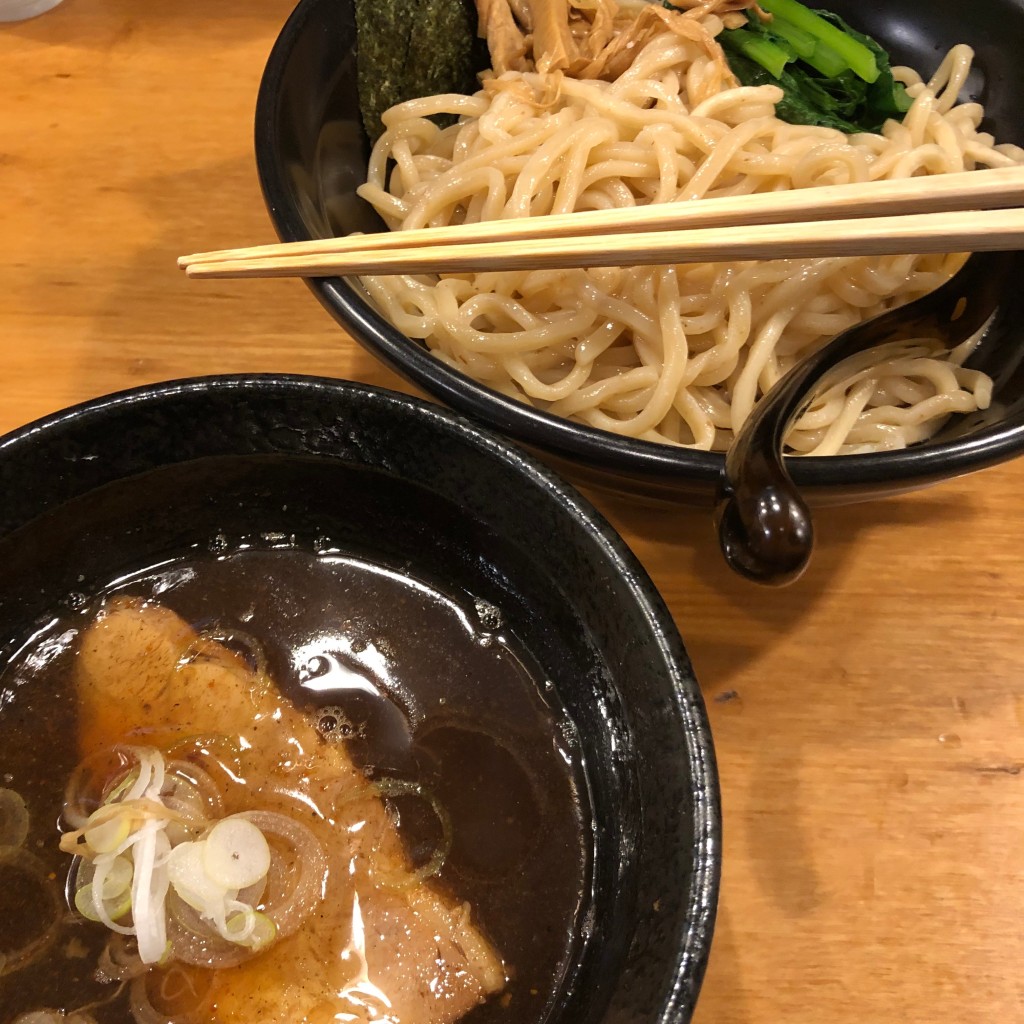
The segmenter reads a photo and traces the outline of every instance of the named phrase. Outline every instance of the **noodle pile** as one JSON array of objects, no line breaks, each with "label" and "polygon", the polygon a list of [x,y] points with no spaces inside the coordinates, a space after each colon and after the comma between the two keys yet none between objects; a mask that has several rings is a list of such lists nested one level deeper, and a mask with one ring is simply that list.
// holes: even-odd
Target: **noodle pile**
[{"label": "noodle pile", "polygon": [[[882,134],[845,135],[835,129],[791,125],[775,117],[778,86],[738,87],[713,39],[724,23],[707,2],[700,9],[657,19],[656,31],[644,32],[631,63],[610,81],[556,70],[511,70],[485,75],[479,93],[419,98],[388,110],[361,194],[394,230],[951,172],[1024,163],[1024,152],[978,130],[984,111],[977,103],[957,103],[974,55],[965,44],[952,49],[928,83],[907,67],[893,70],[914,101],[903,122],[887,121]],[[757,401],[791,366],[845,328],[937,287],[963,263],[963,254],[761,261],[669,266],[363,278],[366,289],[387,318],[410,338],[423,339],[437,358],[497,391],[558,415],[626,436],[710,450],[725,450]],[[971,343],[948,355],[925,341],[917,349],[878,365],[867,360],[818,399],[792,430],[787,443],[795,453],[819,455],[898,449],[931,435],[950,413],[984,409],[992,397],[989,377],[961,366]],[[428,118],[443,113],[457,115],[458,123],[442,130]]]}]

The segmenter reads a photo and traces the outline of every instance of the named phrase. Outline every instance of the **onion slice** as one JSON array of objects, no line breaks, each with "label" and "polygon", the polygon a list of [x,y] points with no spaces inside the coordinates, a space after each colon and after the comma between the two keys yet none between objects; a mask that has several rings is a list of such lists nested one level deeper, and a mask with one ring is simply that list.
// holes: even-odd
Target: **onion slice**
[{"label": "onion slice", "polygon": [[47,951],[56,939],[60,928],[62,913],[62,903],[55,883],[49,876],[46,866],[35,856],[20,848],[10,848],[0,853],[0,869],[7,871],[12,870],[35,880],[45,895],[45,905],[36,909],[44,925],[39,934],[20,949],[8,952],[0,961],[0,978],[23,968],[37,959]]},{"label": "onion slice", "polygon": [[132,980],[130,989],[129,1002],[129,1007],[131,1015],[136,1024],[194,1024],[191,1014],[171,1016],[160,1012],[153,1007],[147,989],[146,976],[139,976]]},{"label": "onion slice", "polygon": [[419,884],[439,873],[451,849],[453,837],[451,820],[446,808],[442,805],[435,795],[417,783],[396,779],[382,779],[374,786],[382,797],[416,796],[429,804],[439,823],[441,830],[441,841],[428,860],[414,869],[397,875],[377,870],[373,873],[384,886],[394,889],[406,889]]},{"label": "onion slice", "polygon": [[295,932],[312,909],[323,899],[328,867],[327,857],[319,840],[308,827],[291,817],[272,811],[245,811],[236,816],[249,820],[266,836],[282,838],[292,849],[292,860],[298,872],[298,877],[288,893],[277,892],[279,881],[288,874],[287,869],[278,863],[279,857],[272,857],[268,889],[262,912],[274,922],[279,937],[283,938]]},{"label": "onion slice", "polygon": [[176,906],[173,894],[170,899],[172,916],[169,925],[172,958],[176,961],[189,965],[217,970],[239,965],[252,957],[254,950],[228,941],[220,937],[213,928],[206,928],[203,923],[182,923],[181,918],[186,917],[181,908],[194,912],[179,900]]},{"label": "onion slice", "polygon": [[145,973],[149,968],[139,957],[136,943],[131,939],[115,933],[109,940],[99,958],[96,974],[97,980],[102,982],[123,981],[133,978]]}]

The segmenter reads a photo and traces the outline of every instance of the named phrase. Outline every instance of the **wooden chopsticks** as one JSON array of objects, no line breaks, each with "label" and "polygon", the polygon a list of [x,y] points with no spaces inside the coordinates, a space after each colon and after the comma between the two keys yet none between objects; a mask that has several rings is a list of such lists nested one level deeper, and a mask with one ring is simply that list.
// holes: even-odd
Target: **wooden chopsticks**
[{"label": "wooden chopsticks", "polygon": [[177,261],[190,277],[309,277],[354,274],[447,273],[703,262],[731,260],[994,250],[1024,248],[1024,167],[1013,167],[617,209],[267,245],[191,255]]}]

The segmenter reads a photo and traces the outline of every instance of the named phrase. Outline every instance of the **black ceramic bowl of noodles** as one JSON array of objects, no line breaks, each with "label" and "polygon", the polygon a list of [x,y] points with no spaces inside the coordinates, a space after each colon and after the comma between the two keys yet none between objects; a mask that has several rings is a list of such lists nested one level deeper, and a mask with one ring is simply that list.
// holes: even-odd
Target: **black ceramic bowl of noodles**
[{"label": "black ceramic bowl of noodles", "polygon": [[[281,239],[291,241],[381,229],[376,215],[354,192],[364,179],[369,147],[358,113],[354,55],[355,31],[352,0],[300,0],[279,36],[267,64],[257,102],[254,136],[259,177],[274,225]],[[421,342],[412,342],[381,316],[355,281],[323,277],[308,282],[319,301],[369,351],[431,396],[532,447],[574,479],[650,500],[713,501],[723,471],[724,455],[627,438],[548,414],[485,387],[433,357]],[[901,450],[836,457],[802,457],[787,460],[796,484],[812,504],[841,504],[907,491],[988,466],[1017,455],[1024,447],[1024,373],[1019,362],[1022,294],[1012,283],[988,336],[994,342],[1007,335],[1013,360],[979,358],[973,365],[995,378],[994,400],[985,412],[952,417],[932,438]],[[1024,143],[1024,126],[1019,97],[1024,94],[1024,4],[1019,0],[977,0],[967,20],[957,0],[919,4],[898,0],[866,5],[847,0],[833,0],[825,5],[883,43],[896,63],[912,66],[928,76],[951,45],[966,41],[977,51],[966,92],[986,106],[986,126],[1001,142]]]},{"label": "black ceramic bowl of noodles", "polygon": [[[403,708],[401,732],[434,768],[437,799],[450,802],[451,840],[440,883],[472,903],[494,945],[519,945],[508,993],[469,1011],[469,1021],[670,1024],[690,1018],[707,962],[717,899],[721,846],[716,767],[702,697],[672,618],[641,566],[599,513],[562,481],[513,446],[449,410],[407,396],[346,382],[306,377],[208,377],[160,384],[94,400],[26,426],[0,439],[0,553],[6,570],[0,576],[0,775],[28,800],[32,828],[26,844],[62,880],[68,867],[52,833],[64,784],[75,763],[75,712],[59,676],[39,676],[100,596],[125,591],[167,604],[191,622],[240,623],[262,643],[281,690],[315,705],[343,703],[353,686],[327,687],[296,671],[309,660],[309,640],[366,619],[391,675],[371,675],[368,661],[345,663],[382,690],[387,715],[365,718],[365,750],[373,749],[375,722],[391,737],[396,706]],[[0,978],[0,1021],[6,1024],[44,1002],[71,1012],[84,1002],[71,961],[43,959]],[[401,618],[432,587],[470,631],[450,648],[434,619]],[[308,565],[350,557],[379,568],[379,576],[323,584]],[[396,748],[361,755],[383,777]],[[527,711],[505,676],[512,664],[517,686],[534,687]],[[539,699],[551,719],[536,737],[529,732]],[[554,786],[538,767],[554,760],[566,778]],[[375,589],[383,579],[413,580],[401,593]],[[96,1021],[128,1024],[127,1011],[115,1009]],[[222,574],[231,565],[251,567],[233,582]],[[546,968],[521,951],[546,948]],[[463,738],[436,747],[445,728]],[[567,806],[572,827],[554,819]]]}]

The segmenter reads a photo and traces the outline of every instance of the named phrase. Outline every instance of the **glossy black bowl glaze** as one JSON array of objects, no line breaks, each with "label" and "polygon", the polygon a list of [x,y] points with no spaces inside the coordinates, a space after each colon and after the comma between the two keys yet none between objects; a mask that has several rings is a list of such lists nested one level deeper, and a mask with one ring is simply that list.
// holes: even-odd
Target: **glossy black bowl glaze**
[{"label": "glossy black bowl glaze", "polygon": [[[255,133],[258,170],[269,210],[281,239],[296,240],[380,227],[375,215],[353,192],[364,179],[368,146],[358,117],[353,52],[355,35],[351,0],[301,0],[279,36],[266,68],[257,103]],[[332,277],[309,282],[315,294],[336,319],[382,361],[439,400],[540,451],[573,478],[634,495],[710,502],[715,495],[725,456],[628,439],[540,412],[476,383],[432,357],[421,343],[412,342],[385,321],[350,282]],[[968,92],[985,104],[990,127],[1000,140],[1024,145],[1024,119],[1019,101],[1024,92],[1024,0],[976,0],[966,12],[959,0],[862,4],[852,0],[832,0],[827,5],[885,43],[897,61],[929,73],[952,44],[969,41],[978,55]],[[980,366],[997,378],[992,408],[974,416],[956,417],[933,439],[903,451],[841,458],[791,459],[793,479],[813,504],[828,504],[862,500],[916,488],[999,462],[1024,451],[1024,373],[1017,358],[1012,365]],[[992,330],[1021,336],[1020,353],[1024,353],[1024,294],[1012,289]]]},{"label": "glossy black bowl glaze", "polygon": [[0,646],[8,651],[73,594],[99,591],[113,579],[208,545],[215,536],[254,537],[268,532],[296,536],[300,544],[327,535],[335,546],[398,565],[493,603],[557,689],[581,736],[595,822],[592,896],[586,912],[589,933],[551,1019],[576,1024],[673,1024],[688,1019],[701,984],[712,935],[719,879],[720,823],[715,761],[702,698],[673,620],[640,564],[601,516],[573,490],[514,447],[440,407],[382,390],[314,377],[212,377],[161,384],[93,401],[39,421],[0,439]]}]

